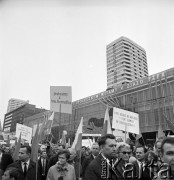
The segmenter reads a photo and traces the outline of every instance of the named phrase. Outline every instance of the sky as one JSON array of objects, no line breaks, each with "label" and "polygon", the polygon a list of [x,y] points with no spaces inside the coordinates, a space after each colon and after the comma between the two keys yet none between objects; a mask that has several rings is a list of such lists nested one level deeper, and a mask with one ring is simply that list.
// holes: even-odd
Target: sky
[{"label": "sky", "polygon": [[5,0],[0,0],[0,114],[1,124],[4,120],[4,116],[7,111],[8,99],[13,98],[28,100],[30,104],[34,104],[38,108],[50,109],[50,86],[72,86],[72,100],[75,101],[106,90],[107,86],[106,55],[106,45],[117,39],[121,36],[127,37],[138,44],[146,50],[149,75],[151,75],[174,67],[174,4],[173,0],[82,0]]}]

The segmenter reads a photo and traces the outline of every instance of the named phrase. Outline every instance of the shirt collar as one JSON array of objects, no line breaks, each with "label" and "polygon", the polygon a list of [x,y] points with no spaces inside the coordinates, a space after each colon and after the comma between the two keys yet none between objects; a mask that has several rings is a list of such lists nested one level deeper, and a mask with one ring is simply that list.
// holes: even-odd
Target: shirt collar
[{"label": "shirt collar", "polygon": [[23,166],[25,162],[27,166],[29,166],[30,160],[31,159],[26,160],[28,161],[22,162],[21,162]]},{"label": "shirt collar", "polygon": [[95,159],[96,156],[92,154],[93,158]]}]

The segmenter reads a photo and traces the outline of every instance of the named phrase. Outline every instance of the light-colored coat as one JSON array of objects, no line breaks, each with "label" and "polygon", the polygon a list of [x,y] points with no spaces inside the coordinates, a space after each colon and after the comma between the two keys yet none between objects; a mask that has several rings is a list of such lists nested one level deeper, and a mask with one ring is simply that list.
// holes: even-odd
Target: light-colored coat
[{"label": "light-colored coat", "polygon": [[[50,167],[47,175],[47,179],[45,180],[58,180],[58,179],[61,175],[61,174],[57,169],[57,164],[54,165]],[[76,180],[75,171],[74,167],[71,165],[67,163],[66,166],[68,170],[68,171],[65,172],[64,180]]]}]

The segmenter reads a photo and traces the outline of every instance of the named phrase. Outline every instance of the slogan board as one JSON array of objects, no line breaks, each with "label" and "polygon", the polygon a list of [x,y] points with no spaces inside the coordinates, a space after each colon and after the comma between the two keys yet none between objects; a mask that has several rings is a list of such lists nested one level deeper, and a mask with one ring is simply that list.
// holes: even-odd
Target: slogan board
[{"label": "slogan board", "polygon": [[32,135],[32,128],[24,125],[20,124],[17,123],[16,126],[16,137],[19,138],[21,132],[21,139],[27,140],[29,143],[31,141]]},{"label": "slogan board", "polygon": [[72,114],[72,88],[69,86],[50,86],[50,110],[56,112],[60,112],[70,114]]},{"label": "slogan board", "polygon": [[117,108],[114,107],[113,110],[113,117],[112,128],[124,131],[130,132],[135,134],[139,134],[139,114],[132,112]]}]

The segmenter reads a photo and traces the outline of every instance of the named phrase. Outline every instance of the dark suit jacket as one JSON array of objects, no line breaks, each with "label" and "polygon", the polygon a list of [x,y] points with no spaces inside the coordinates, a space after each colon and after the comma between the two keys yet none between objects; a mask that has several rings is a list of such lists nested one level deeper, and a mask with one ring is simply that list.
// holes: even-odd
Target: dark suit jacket
[{"label": "dark suit jacket", "polygon": [[[145,167],[141,169],[140,169],[137,161],[135,161],[132,163],[134,166],[134,179],[147,180],[151,180],[152,178],[150,176],[150,172],[148,168],[146,167]],[[139,174],[140,173],[142,174]]]},{"label": "dark suit jacket", "polygon": [[7,153],[3,153],[2,156],[0,164],[0,176],[1,178],[5,170],[9,164],[13,163],[13,160],[11,155]]},{"label": "dark suit jacket", "polygon": [[91,155],[85,158],[82,164],[82,177],[84,177],[87,166],[92,162],[93,159],[94,161],[94,158],[92,154]]},{"label": "dark suit jacket", "polygon": [[[107,164],[106,160],[103,158],[101,154],[99,154],[88,166],[86,170],[84,179],[87,180],[112,180],[123,179],[122,177],[122,173],[118,171],[120,170],[121,172],[121,164],[124,162],[120,160],[115,166],[114,168],[113,168]],[[120,167],[119,165],[120,163]]]},{"label": "dark suit jacket", "polygon": [[[17,161],[9,165],[8,167],[14,167],[18,169],[20,174],[21,174],[22,178],[22,180],[32,180],[36,180],[36,163],[31,160],[30,159],[30,164],[29,164],[26,176],[26,179],[24,178],[23,169],[22,171],[21,161]],[[38,167],[37,172],[37,180],[40,180],[41,179],[39,169]]]},{"label": "dark suit jacket", "polygon": [[[38,162],[38,166],[41,177],[42,176],[43,168],[41,160],[41,158],[39,158]],[[48,170],[48,160],[46,159],[45,172],[45,178],[47,176]]]},{"label": "dark suit jacket", "polygon": [[50,159],[48,161],[48,168],[47,166],[48,169],[46,170],[49,170],[49,168],[57,163],[58,159],[58,155],[57,154],[55,155],[50,157]]}]

